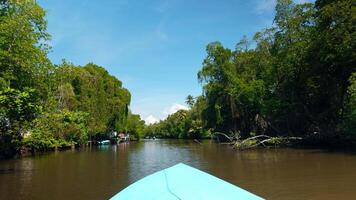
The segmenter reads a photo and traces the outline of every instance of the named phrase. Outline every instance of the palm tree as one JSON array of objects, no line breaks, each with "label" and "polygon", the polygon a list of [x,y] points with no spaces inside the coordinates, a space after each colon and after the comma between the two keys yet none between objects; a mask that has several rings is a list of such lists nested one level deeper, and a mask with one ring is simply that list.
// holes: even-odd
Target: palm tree
[{"label": "palm tree", "polygon": [[190,107],[192,107],[194,105],[195,101],[193,96],[192,95],[188,95],[186,98],[186,104]]}]

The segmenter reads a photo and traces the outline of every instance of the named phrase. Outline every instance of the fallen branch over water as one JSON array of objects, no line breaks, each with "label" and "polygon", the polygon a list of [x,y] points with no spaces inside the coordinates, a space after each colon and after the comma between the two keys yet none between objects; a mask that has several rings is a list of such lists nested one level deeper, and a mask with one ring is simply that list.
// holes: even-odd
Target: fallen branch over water
[{"label": "fallen branch over water", "polygon": [[193,141],[199,144],[203,144],[197,139],[194,139]]},{"label": "fallen branch over water", "polygon": [[[234,137],[231,137],[224,133],[219,132],[215,132],[214,134],[213,132],[213,136],[216,140],[216,141],[220,143],[225,141],[230,142],[232,142],[234,139]],[[222,140],[224,141],[221,141]]]},{"label": "fallen branch over water", "polygon": [[246,139],[242,140],[237,140],[233,142],[232,143],[234,149],[238,149],[241,150],[254,148],[261,147],[265,147],[276,146],[287,145],[294,141],[298,140],[302,140],[302,138],[300,137],[273,137],[265,135],[257,135],[259,136],[250,137]]}]

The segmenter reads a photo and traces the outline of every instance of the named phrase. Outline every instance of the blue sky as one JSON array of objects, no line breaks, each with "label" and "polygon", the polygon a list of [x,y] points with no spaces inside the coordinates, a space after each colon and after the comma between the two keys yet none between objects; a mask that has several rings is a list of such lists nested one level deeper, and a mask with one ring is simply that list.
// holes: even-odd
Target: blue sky
[{"label": "blue sky", "polygon": [[52,36],[51,44],[52,50],[48,57],[57,65],[63,58],[77,65],[84,65],[89,62],[93,62],[106,68],[113,75],[123,81],[123,85],[130,90],[132,96],[131,111],[140,114],[142,118],[151,121],[164,118],[169,114],[181,108],[185,108],[185,97],[189,94],[196,96],[203,92],[197,81],[197,73],[206,54],[205,47],[210,42],[219,41],[227,47],[233,48],[243,35],[250,37],[256,32],[272,24],[275,0],[118,0],[39,0],[40,5],[47,9],[48,31]]}]

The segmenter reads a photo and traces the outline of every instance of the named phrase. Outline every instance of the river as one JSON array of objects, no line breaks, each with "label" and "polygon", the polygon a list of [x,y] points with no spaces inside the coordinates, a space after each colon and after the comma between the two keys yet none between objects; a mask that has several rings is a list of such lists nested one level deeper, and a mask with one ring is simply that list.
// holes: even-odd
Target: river
[{"label": "river", "polygon": [[232,150],[229,146],[216,144],[205,140],[202,145],[192,141],[172,140],[155,140],[153,141],[134,142],[118,145],[95,147],[79,150],[60,152],[55,152],[43,155],[18,159],[0,161],[0,199],[34,199],[38,200],[47,199],[55,200],[64,199],[107,199],[130,184],[147,175],[171,166],[181,162],[193,166],[245,189],[267,199],[295,200],[304,199],[356,199],[356,154],[328,152],[320,150],[278,149],[266,149],[239,151]]}]

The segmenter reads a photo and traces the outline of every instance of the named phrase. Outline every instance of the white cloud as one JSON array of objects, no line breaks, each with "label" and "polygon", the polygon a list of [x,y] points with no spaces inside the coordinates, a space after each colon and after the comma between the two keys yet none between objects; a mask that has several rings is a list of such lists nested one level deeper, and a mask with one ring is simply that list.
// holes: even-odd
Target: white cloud
[{"label": "white cloud", "polygon": [[180,110],[188,110],[190,109],[186,106],[181,104],[175,103],[170,106],[163,109],[163,112],[160,107],[161,106],[155,107],[156,111],[150,111],[144,110],[148,108],[139,108],[137,107],[131,111],[133,111],[133,113],[137,113],[140,114],[142,119],[144,119],[145,123],[145,124],[150,125],[148,124],[153,124],[165,119],[170,115]]},{"label": "white cloud", "polygon": [[176,103],[174,104],[168,108],[166,108],[163,112],[166,116],[170,115],[180,110],[186,110],[190,109],[186,106]]},{"label": "white cloud", "polygon": [[159,119],[158,119],[152,115],[149,115],[149,116],[144,119],[144,120],[147,125],[152,124],[159,122]]}]

